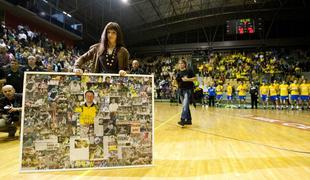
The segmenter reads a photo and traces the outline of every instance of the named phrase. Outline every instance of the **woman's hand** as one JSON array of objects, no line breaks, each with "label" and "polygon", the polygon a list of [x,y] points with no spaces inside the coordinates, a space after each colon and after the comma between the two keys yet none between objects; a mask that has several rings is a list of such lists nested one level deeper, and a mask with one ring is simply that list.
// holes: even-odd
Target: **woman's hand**
[{"label": "woman's hand", "polygon": [[189,78],[185,77],[182,77],[182,81],[186,82],[189,81]]},{"label": "woman's hand", "polygon": [[123,70],[120,70],[119,73],[120,76],[126,76],[127,74],[127,72]]},{"label": "woman's hand", "polygon": [[74,73],[77,75],[82,75],[83,74],[83,70],[81,69],[74,69]]},{"label": "woman's hand", "polygon": [[8,112],[10,113],[18,111],[21,111],[21,108],[17,108],[11,107]]}]

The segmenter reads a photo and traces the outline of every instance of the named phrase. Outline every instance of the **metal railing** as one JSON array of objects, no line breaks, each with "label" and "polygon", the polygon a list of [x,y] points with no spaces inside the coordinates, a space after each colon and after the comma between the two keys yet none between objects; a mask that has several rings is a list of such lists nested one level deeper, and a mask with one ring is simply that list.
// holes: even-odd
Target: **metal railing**
[{"label": "metal railing", "polygon": [[[34,1],[30,1],[24,2],[26,1],[20,1],[13,3],[13,4],[21,6],[26,9],[31,11],[36,14],[41,18],[46,20],[53,24],[58,26],[62,28],[79,36],[82,36],[83,30],[83,24],[79,21],[74,18],[68,13],[55,7],[55,6],[51,4],[46,0],[36,0]],[[11,3],[13,2],[9,1],[7,1]]]}]

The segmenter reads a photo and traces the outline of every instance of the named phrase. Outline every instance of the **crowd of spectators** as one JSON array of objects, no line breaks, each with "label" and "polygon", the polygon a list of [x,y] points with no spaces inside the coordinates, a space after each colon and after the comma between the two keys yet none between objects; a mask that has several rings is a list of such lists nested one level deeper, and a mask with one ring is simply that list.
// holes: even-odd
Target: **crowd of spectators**
[{"label": "crowd of spectators", "polygon": [[290,81],[296,78],[301,78],[301,72],[309,71],[310,67],[306,62],[310,60],[310,51],[292,50],[287,52],[283,50],[263,51],[252,51],[244,52],[232,52],[214,53],[210,55],[208,62],[197,64],[198,69],[201,76],[210,77],[218,80],[225,81],[225,79],[238,79],[259,81],[263,80],[259,78],[266,78],[270,77],[272,81],[275,78],[285,78],[286,81]]},{"label": "crowd of spectators", "polygon": [[64,42],[57,42],[49,39],[46,34],[40,32],[32,31],[28,26],[20,25],[15,29],[13,28],[6,27],[5,22],[2,20],[0,30],[0,86],[7,84],[13,85],[17,92],[21,94],[22,90],[23,75],[24,71],[37,71],[60,72],[72,72],[74,63],[81,52],[76,48],[67,46]]}]

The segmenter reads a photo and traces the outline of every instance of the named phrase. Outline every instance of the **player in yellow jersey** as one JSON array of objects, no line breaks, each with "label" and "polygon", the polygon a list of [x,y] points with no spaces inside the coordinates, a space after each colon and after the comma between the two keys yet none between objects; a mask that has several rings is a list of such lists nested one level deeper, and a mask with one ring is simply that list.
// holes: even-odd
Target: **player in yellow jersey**
[{"label": "player in yellow jersey", "polygon": [[299,86],[300,90],[301,107],[304,111],[304,105],[305,103],[307,108],[307,102],[309,106],[309,97],[310,91],[309,93],[310,89],[309,84],[307,84],[307,81],[305,79],[301,82],[303,83]]},{"label": "player in yellow jersey", "polygon": [[277,96],[277,101],[278,107],[276,108],[281,108],[279,107],[280,101],[280,93],[279,86],[280,86],[278,82],[276,81],[278,80],[274,80],[273,83],[274,87],[276,88]]},{"label": "player in yellow jersey", "polygon": [[98,109],[96,105],[93,100],[94,100],[95,95],[93,91],[89,90],[85,92],[85,98],[86,100],[85,104],[82,105],[81,109],[81,113],[79,118],[81,127],[82,126],[88,126],[94,124],[94,120],[96,116]]},{"label": "player in yellow jersey", "polygon": [[276,109],[278,106],[278,99],[276,87],[274,84],[271,84],[269,87],[269,93],[270,99],[274,106],[275,107],[272,107]]},{"label": "player in yellow jersey", "polygon": [[309,89],[309,93],[308,106],[309,111],[310,109],[310,81],[308,80],[306,81],[309,82],[307,84]]},{"label": "player in yellow jersey", "polygon": [[232,105],[230,104],[232,104],[232,99],[233,87],[229,84],[231,83],[227,83],[226,91],[227,103],[228,104]]},{"label": "player in yellow jersey", "polygon": [[290,85],[289,87],[291,96],[291,108],[294,109],[294,104],[296,105],[296,109],[298,109],[298,105],[299,93],[299,85],[297,84],[297,80],[293,80],[295,81],[291,84]]},{"label": "player in yellow jersey", "polygon": [[216,97],[217,101],[216,106],[218,107],[220,104],[223,97],[223,86],[220,84],[219,83],[216,87]]},{"label": "player in yellow jersey", "polygon": [[263,106],[264,110],[265,109],[267,105],[268,108],[268,99],[269,89],[268,85],[266,85],[265,81],[263,81],[261,86],[260,87],[260,93],[261,99]]},{"label": "player in yellow jersey", "polygon": [[281,109],[283,109],[285,105],[285,108],[288,108],[288,99],[289,101],[288,92],[288,88],[289,88],[288,84],[285,84],[287,83],[283,80],[281,85],[279,87],[280,94],[281,104]]},{"label": "player in yellow jersey", "polygon": [[242,103],[243,105],[243,107],[246,108],[245,105],[246,97],[247,87],[242,80],[241,82],[240,80],[240,83],[238,87],[237,86],[237,90],[239,98],[239,103],[238,108],[242,107],[241,106]]},{"label": "player in yellow jersey", "polygon": [[310,81],[308,80],[306,81],[309,82],[307,84],[309,89],[309,93],[308,106],[309,111],[310,109]]}]

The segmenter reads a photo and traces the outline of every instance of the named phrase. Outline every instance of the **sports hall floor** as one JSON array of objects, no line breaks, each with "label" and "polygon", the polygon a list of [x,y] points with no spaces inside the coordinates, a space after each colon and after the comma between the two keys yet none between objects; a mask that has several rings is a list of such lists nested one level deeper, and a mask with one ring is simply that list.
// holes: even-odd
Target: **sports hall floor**
[{"label": "sports hall floor", "polygon": [[[199,105],[196,109],[191,106],[193,121],[193,126],[182,128],[176,125],[180,116],[181,106],[172,105],[169,103],[155,102],[155,126],[154,167],[122,169],[96,170],[56,172],[32,173],[19,173],[19,140],[11,141],[6,140],[7,133],[0,133],[0,179],[4,180],[11,179],[62,179],[85,179],[89,180],[96,179],[189,179],[304,179],[310,179],[310,129],[306,128],[310,126],[310,111],[272,110],[233,109],[219,108],[203,108]],[[295,123],[302,124],[302,128],[288,126]]]}]

